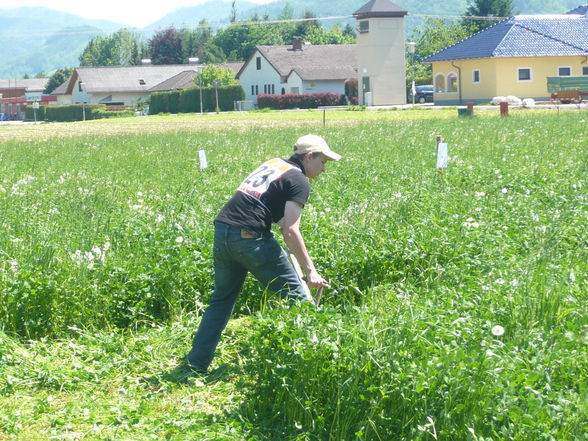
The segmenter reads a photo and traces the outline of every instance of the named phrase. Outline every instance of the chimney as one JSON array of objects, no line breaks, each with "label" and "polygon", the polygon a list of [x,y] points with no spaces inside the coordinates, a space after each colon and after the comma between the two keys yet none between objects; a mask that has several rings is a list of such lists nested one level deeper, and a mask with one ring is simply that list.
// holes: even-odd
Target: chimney
[{"label": "chimney", "polygon": [[141,65],[151,65],[151,59],[141,59]]},{"label": "chimney", "polygon": [[300,50],[301,52],[302,48],[302,38],[300,37],[293,37],[293,45],[292,49],[295,51]]}]

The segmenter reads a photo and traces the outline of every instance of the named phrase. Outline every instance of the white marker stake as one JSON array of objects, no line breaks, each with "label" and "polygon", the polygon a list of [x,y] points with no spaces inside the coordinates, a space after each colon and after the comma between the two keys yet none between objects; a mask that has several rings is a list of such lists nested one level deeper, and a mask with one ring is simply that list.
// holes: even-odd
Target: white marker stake
[{"label": "white marker stake", "polygon": [[448,147],[447,143],[442,142],[438,144],[437,151],[437,168],[439,171],[443,171],[447,167],[448,163]]},{"label": "white marker stake", "polygon": [[208,167],[206,155],[205,150],[199,150],[199,155],[200,169],[202,170],[207,168]]}]

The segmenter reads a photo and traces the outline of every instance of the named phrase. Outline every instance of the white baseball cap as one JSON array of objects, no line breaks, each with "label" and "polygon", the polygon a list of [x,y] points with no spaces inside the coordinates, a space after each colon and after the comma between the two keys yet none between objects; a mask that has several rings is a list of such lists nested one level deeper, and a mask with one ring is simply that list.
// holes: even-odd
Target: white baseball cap
[{"label": "white baseball cap", "polygon": [[328,159],[337,161],[337,160],[341,159],[341,155],[338,154],[331,150],[325,140],[321,136],[310,134],[300,137],[296,142],[294,149],[295,154],[301,154],[319,152],[326,156]]}]

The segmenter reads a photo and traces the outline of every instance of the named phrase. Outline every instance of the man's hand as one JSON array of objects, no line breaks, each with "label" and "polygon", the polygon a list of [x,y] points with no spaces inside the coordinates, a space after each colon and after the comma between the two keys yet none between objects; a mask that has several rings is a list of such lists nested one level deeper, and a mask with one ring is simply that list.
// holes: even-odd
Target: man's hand
[{"label": "man's hand", "polygon": [[306,278],[306,282],[309,287],[309,288],[313,288],[328,287],[329,285],[328,281],[327,281],[315,270],[311,270],[308,274]]}]

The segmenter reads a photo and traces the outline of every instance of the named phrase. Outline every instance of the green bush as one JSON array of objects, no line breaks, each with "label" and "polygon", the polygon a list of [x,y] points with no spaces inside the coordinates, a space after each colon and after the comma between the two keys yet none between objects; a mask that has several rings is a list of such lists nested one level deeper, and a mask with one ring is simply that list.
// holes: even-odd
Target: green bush
[{"label": "green bush", "polygon": [[[151,95],[150,114],[158,114],[163,112],[176,113],[195,113],[200,112],[200,88],[192,88],[180,91],[162,92],[156,92]],[[235,101],[245,100],[245,94],[241,85],[233,86],[220,87],[218,90],[218,106],[222,111],[233,110]],[[214,87],[202,87],[202,103],[203,111],[211,112],[216,110],[216,96]]]},{"label": "green bush", "polygon": [[80,121],[84,120],[98,119],[96,111],[105,109],[105,105],[97,104],[75,104],[71,105],[51,106],[46,106],[45,111],[45,120],[50,121],[63,122]]},{"label": "green bush", "polygon": [[94,112],[95,119],[106,119],[111,118],[128,117],[135,116],[135,112],[131,110],[115,110],[117,111],[109,110],[105,110],[99,109]]},{"label": "green bush", "polygon": [[45,112],[46,106],[41,106],[37,109],[36,110],[36,118],[35,116],[35,111],[32,106],[26,106],[25,111],[25,119],[28,121],[33,121],[36,119],[36,121],[44,121],[45,119]]}]

